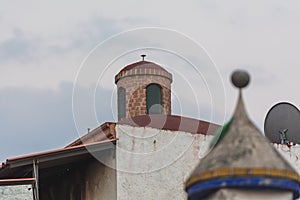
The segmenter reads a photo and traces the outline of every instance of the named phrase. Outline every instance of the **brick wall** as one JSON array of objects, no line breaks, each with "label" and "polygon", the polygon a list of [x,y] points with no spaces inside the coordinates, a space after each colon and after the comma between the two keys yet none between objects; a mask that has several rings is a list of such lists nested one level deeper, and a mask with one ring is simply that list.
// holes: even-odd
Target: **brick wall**
[{"label": "brick wall", "polygon": [[154,83],[160,85],[162,89],[162,100],[163,114],[171,114],[171,89],[172,75],[163,69],[132,69],[127,71],[120,73],[116,76],[116,82],[118,89],[122,87],[126,89],[126,117],[132,117],[140,115],[146,115],[146,87],[150,84]]}]

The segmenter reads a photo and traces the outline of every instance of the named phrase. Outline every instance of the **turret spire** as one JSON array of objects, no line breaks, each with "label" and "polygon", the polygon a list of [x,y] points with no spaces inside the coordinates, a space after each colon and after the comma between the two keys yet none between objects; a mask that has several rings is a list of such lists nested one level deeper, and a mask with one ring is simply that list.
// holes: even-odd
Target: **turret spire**
[{"label": "turret spire", "polygon": [[233,116],[229,122],[216,140],[216,144],[206,157],[203,158],[186,183],[186,190],[190,200],[196,200],[204,198],[208,198],[219,190],[231,188],[236,189],[260,189],[267,193],[270,191],[292,191],[294,199],[299,197],[300,187],[300,179],[298,174],[290,165],[276,150],[264,136],[260,132],[251,121],[248,116],[245,109],[242,93],[242,89],[248,85],[250,78],[247,72],[239,70],[233,73],[231,78],[233,85],[239,88],[239,93],[238,102]]}]

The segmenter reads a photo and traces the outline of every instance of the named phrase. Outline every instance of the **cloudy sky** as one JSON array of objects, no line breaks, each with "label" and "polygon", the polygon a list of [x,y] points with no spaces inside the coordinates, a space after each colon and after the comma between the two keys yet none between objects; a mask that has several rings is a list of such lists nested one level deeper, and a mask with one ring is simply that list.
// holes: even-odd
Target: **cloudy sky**
[{"label": "cloudy sky", "polygon": [[[266,113],[276,102],[287,101],[299,106],[300,98],[298,92],[300,65],[299,54],[300,50],[299,1],[294,0],[282,1],[278,0],[244,1],[191,0],[177,3],[173,1],[70,1],[66,0],[54,1],[13,1],[1,1],[0,14],[0,132],[1,139],[0,150],[0,160],[20,155],[63,147],[83,133],[85,128],[94,128],[106,121],[115,121],[115,94],[114,75],[125,65],[139,60],[140,53],[147,52],[147,59],[161,64],[174,74],[173,93],[173,112],[177,114],[220,123],[229,119],[235,104],[237,93],[229,81],[230,74],[235,68],[247,69],[251,75],[251,83],[244,93],[249,114],[257,126],[262,130]],[[75,105],[75,113],[72,110],[72,97],[73,88],[80,93],[80,102],[93,91],[94,99],[88,100],[95,109],[97,120],[90,120],[81,109],[86,109]],[[73,116],[78,112],[85,120],[76,128]],[[84,74],[83,68],[93,69],[90,73],[92,81],[87,77],[79,81],[80,75]],[[200,72],[199,76],[194,76],[193,69],[188,61],[192,61]],[[155,33],[148,35],[146,27],[154,27]],[[185,45],[191,41],[199,46],[188,50],[193,44]],[[154,44],[155,49],[144,49]],[[181,59],[183,54],[188,60]],[[184,45],[184,52],[179,51]],[[146,40],[152,40],[149,45]],[[166,51],[159,51],[163,47]],[[97,86],[92,85],[93,80]],[[203,46],[202,50],[196,49]]]}]

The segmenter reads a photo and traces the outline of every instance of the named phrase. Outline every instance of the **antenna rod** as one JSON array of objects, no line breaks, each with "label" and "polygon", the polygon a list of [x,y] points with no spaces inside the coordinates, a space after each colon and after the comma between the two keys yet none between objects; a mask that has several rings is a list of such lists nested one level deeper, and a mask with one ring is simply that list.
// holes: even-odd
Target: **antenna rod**
[{"label": "antenna rod", "polygon": [[144,59],[146,56],[147,55],[143,54],[140,56],[142,57],[142,61],[144,61]]}]

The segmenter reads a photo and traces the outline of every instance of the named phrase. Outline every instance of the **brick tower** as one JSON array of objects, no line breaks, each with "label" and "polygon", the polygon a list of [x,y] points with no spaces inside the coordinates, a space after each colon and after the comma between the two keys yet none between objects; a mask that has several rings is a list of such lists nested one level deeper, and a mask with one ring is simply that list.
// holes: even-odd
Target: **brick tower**
[{"label": "brick tower", "polygon": [[115,77],[115,84],[117,85],[118,111],[118,120],[125,118],[148,114],[158,114],[171,115],[171,91],[172,75],[162,67],[152,62],[144,61],[145,55],[142,55],[143,60],[129,65],[123,68]]}]

